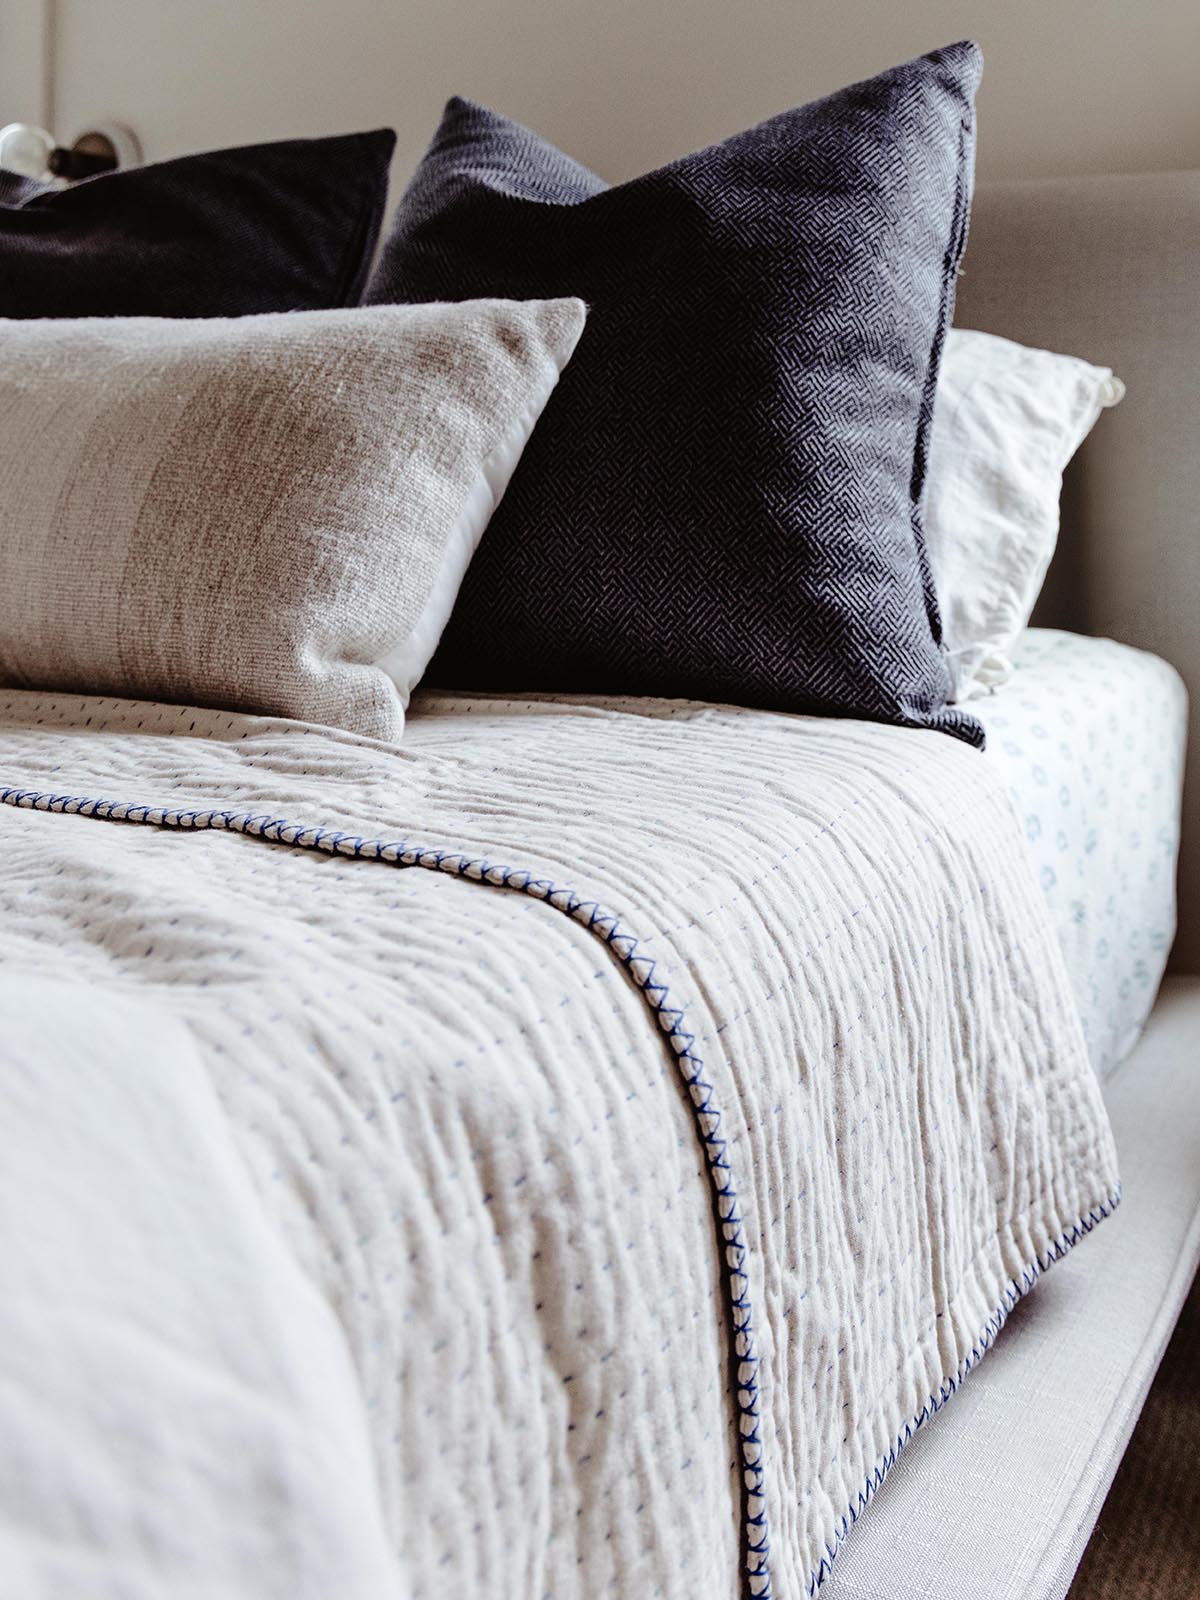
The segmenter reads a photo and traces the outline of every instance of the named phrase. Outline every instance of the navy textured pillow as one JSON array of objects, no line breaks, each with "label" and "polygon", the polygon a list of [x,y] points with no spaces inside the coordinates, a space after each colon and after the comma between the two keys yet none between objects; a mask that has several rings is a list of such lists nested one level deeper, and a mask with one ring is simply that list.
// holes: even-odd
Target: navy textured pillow
[{"label": "navy textured pillow", "polygon": [[366,294],[370,302],[579,294],[592,308],[579,348],[538,425],[474,561],[428,678],[443,686],[678,695],[937,727],[981,744],[979,723],[945,704],[949,686],[918,518],[933,394],[969,212],[980,51],[960,43],[885,73],[613,188],[523,127],[455,98],[404,199]]},{"label": "navy textured pillow", "polygon": [[0,186],[0,315],[9,318],[144,315],[195,317],[356,305],[370,264],[384,208],[394,133],[382,130],[340,137],[292,141],[200,154],[98,176],[58,191],[6,175]]}]

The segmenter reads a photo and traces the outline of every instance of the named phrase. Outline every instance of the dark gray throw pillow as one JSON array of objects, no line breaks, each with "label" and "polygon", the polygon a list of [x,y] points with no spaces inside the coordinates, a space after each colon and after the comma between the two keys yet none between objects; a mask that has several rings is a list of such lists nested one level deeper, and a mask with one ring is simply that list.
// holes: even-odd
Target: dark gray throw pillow
[{"label": "dark gray throw pillow", "polygon": [[935,52],[614,188],[511,120],[455,98],[403,201],[366,293],[370,302],[579,295],[591,306],[588,326],[486,533],[427,678],[442,686],[673,695],[936,727],[981,745],[977,720],[945,705],[949,684],[918,517],[934,389],[969,212],[980,52],[969,42]]},{"label": "dark gray throw pillow", "polygon": [[130,315],[202,317],[357,305],[373,253],[383,212],[394,133],[381,130],[338,137],[298,140],[198,154],[97,176],[61,190],[5,175],[0,176],[0,315],[11,319]]}]

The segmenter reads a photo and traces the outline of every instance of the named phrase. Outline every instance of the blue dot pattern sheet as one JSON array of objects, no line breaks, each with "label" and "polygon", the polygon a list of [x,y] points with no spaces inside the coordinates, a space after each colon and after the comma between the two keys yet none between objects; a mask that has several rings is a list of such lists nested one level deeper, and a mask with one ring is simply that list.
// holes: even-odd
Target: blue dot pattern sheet
[{"label": "blue dot pattern sheet", "polygon": [[1175,868],[1179,845],[1187,708],[1186,691],[1175,669],[1151,654],[1108,640],[1037,628],[1023,634],[1012,680],[987,698],[973,703],[987,731],[987,759],[998,767],[1009,789],[1069,969],[1092,1062],[1102,1077],[1112,1072],[1137,1041],[1156,996],[1175,932]]}]

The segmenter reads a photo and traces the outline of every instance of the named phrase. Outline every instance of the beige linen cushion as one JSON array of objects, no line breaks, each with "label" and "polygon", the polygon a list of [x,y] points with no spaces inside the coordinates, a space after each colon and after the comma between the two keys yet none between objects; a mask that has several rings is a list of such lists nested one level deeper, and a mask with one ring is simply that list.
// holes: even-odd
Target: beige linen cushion
[{"label": "beige linen cushion", "polygon": [[584,324],[581,301],[482,301],[198,320],[118,319],[0,322],[0,684],[249,710],[321,723],[392,741],[401,735],[408,694],[432,654],[471,555]]}]

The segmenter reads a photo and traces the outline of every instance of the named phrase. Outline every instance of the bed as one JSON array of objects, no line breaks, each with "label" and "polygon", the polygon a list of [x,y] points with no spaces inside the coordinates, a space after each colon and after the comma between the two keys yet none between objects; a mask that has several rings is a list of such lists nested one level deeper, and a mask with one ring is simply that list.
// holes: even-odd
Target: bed
[{"label": "bed", "polygon": [[[453,694],[417,698],[402,746],[273,719],[71,695],[0,692],[8,1162],[1,1199],[24,1244],[3,1339],[21,1383],[5,1389],[6,1501],[19,1508],[7,1560],[16,1589],[147,1595],[186,1574],[196,1594],[803,1595],[1063,1594],[1196,1262],[1195,984],[1176,978],[1131,1057],[1171,942],[1185,703],[1177,668],[1195,686],[1194,556],[1181,539],[1195,461],[1159,441],[1188,324],[1168,313],[1195,273],[1196,180],[984,190],[959,318],[1119,364],[1136,398],[1085,454],[1063,564],[1090,557],[1061,630],[1026,635],[1015,680],[982,708],[988,754],[936,733],[668,700]],[[1093,240],[1085,296],[1060,249],[1118,218],[1107,274]],[[1124,303],[1132,260],[1161,319],[1157,347]],[[1194,952],[1194,842],[1185,839],[1182,960]],[[1082,1404],[1079,1375],[1100,1345],[1108,1408]],[[1117,543],[1134,516],[1152,560],[1131,569]],[[1169,488],[1110,523],[1150,472]]]},{"label": "bed", "polygon": [[1194,528],[1200,469],[1178,433],[1194,414],[1197,360],[1191,315],[1200,247],[1200,177],[1182,173],[984,185],[972,224],[973,267],[961,279],[957,315],[969,325],[1059,348],[1087,348],[1120,366],[1130,386],[1129,411],[1107,418],[1067,479],[1063,538],[1035,621],[1134,643],[1173,662],[1191,691],[1179,887],[1179,931],[1168,975],[1142,1040],[1104,1086],[1125,1176],[1125,1205],[1110,1234],[1097,1233],[1092,1259],[1068,1262],[1027,1301],[959,1404],[907,1452],[830,1582],[830,1593],[847,1597],[1066,1594],[1200,1259],[1196,1065],[1200,1057],[1200,990],[1197,986],[1197,636],[1194,623],[1200,591]]},{"label": "bed", "polygon": [[1158,657],[1110,641],[1049,629],[1030,629],[1021,641],[1015,677],[981,705],[980,714],[988,734],[987,754],[1007,784],[1068,968],[1093,1066],[1106,1079],[1128,1055],[1143,1030],[1176,928],[1175,870],[1179,849],[1180,797],[1186,751],[1187,694],[1179,675]]},{"label": "bed", "polygon": [[[408,1593],[427,1594],[442,1576],[477,1591],[740,1588],[738,1542],[760,1593],[811,1588],[906,1435],[950,1397],[1037,1275],[1117,1206],[1117,1168],[1062,966],[999,778],[958,740],[908,740],[902,730],[669,701],[451,697],[418,703],[402,746],[233,714],[21,693],[3,696],[9,968],[61,980],[8,1008],[56,1011],[80,1054],[118,993],[140,1038],[181,1025],[257,1183],[254,1216],[271,1224],[338,1320],[356,1376],[378,1489],[373,1498]],[[241,1410],[206,1411],[209,1365],[195,1352],[201,1395],[167,1365],[161,1409],[188,1418],[188,1450],[244,1463],[272,1484],[292,1459]],[[179,1338],[112,1308],[115,1359],[148,1368],[140,1346]],[[33,1459],[76,1407],[47,1393],[48,1419],[9,1422]],[[144,1516],[200,1532],[161,1479],[139,1486]],[[283,1567],[291,1539],[263,1564],[272,1586],[318,1584],[319,1563]],[[82,1273],[62,1270],[81,1331],[89,1327]],[[252,1529],[271,1525],[249,1484],[237,1498]],[[109,1370],[107,1406],[129,1393],[128,1429],[142,1400]],[[734,1362],[739,1464],[721,1369]],[[274,1534],[313,1520],[311,1487]],[[15,1346],[57,1321],[43,1306]]]}]

